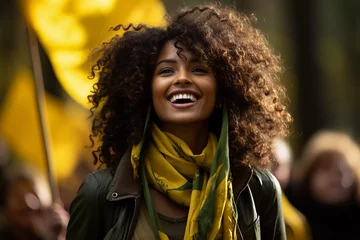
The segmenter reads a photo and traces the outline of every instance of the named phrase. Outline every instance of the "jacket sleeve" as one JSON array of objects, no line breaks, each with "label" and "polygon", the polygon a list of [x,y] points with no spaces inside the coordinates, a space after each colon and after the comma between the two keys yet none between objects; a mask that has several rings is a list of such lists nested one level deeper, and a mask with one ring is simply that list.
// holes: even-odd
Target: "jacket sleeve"
[{"label": "jacket sleeve", "polygon": [[78,191],[77,195],[71,204],[70,209],[70,219],[68,224],[67,231],[66,240],[78,240],[82,239],[91,240],[96,240],[101,239],[101,205],[100,196],[101,192],[100,185],[95,175],[92,173],[85,178]]},{"label": "jacket sleeve", "polygon": [[286,234],[283,214],[282,210],[281,193],[281,189],[280,185],[278,181],[270,172],[263,170],[257,170],[258,180],[261,187],[257,189],[261,191],[255,194],[258,196],[255,199],[259,215],[260,215],[261,239],[270,240],[286,240]]}]

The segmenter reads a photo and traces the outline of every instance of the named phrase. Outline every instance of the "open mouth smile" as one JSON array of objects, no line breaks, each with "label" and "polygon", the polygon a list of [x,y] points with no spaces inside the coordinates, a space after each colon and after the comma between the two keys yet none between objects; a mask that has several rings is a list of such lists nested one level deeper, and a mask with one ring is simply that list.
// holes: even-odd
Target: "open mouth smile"
[{"label": "open mouth smile", "polygon": [[196,103],[199,99],[200,98],[199,95],[191,92],[177,92],[179,93],[174,93],[169,95],[168,100],[173,106],[183,108],[190,107],[196,104]]},{"label": "open mouth smile", "polygon": [[176,94],[172,96],[170,100],[171,103],[180,103],[178,104],[185,103],[195,102],[197,101],[197,97],[191,94]]}]

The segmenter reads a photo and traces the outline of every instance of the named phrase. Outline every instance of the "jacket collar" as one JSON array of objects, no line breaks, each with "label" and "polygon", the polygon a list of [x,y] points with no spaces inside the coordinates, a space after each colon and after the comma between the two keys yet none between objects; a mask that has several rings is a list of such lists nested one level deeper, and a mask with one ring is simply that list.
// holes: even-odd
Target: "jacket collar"
[{"label": "jacket collar", "polygon": [[246,187],[248,185],[253,174],[253,170],[250,166],[246,165],[242,165],[238,168],[240,169],[237,169],[236,174],[233,174],[232,187],[233,185],[233,194],[236,200],[239,195]]},{"label": "jacket collar", "polygon": [[[117,168],[109,191],[107,197],[107,201],[117,201],[126,198],[131,197],[140,198],[142,195],[142,190],[141,181],[140,177],[134,178],[133,173],[133,168],[131,164],[131,147],[126,152],[121,159]],[[238,196],[247,185],[252,177],[253,172],[252,168],[246,165],[241,165],[236,174],[233,175],[233,189],[235,198],[236,200]]]},{"label": "jacket collar", "polygon": [[129,148],[123,156],[120,161],[117,168],[113,179],[111,185],[109,193],[108,191],[107,200],[110,201],[117,201],[125,198],[132,197],[139,198],[142,194],[142,190],[140,177],[134,178],[133,172],[133,168],[131,162],[131,148]]}]

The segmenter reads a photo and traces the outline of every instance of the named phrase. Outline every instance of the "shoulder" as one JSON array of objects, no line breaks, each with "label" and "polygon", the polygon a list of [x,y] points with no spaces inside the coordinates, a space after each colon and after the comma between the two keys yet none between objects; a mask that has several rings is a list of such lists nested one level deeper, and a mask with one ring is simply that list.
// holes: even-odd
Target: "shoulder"
[{"label": "shoulder", "polygon": [[110,187],[113,177],[110,171],[110,169],[102,169],[104,170],[99,170],[91,173],[86,176],[80,187],[78,191],[78,195],[81,194],[87,197],[93,198],[99,195],[107,194],[108,190],[109,191]]},{"label": "shoulder", "polygon": [[252,168],[252,174],[246,186],[240,194],[240,198],[238,202],[238,211],[241,212],[243,217],[238,219],[240,228],[244,230],[243,233],[249,238],[255,238],[256,235],[260,234],[258,230],[260,226],[261,236],[267,236],[266,239],[281,240],[285,239],[284,221],[283,220],[281,202],[281,188],[276,178],[269,172],[265,170]]},{"label": "shoulder", "polygon": [[255,203],[257,212],[260,217],[261,231],[261,236],[274,236],[270,239],[279,240],[285,240],[286,238],[285,226],[284,221],[282,209],[281,188],[279,183],[275,177],[268,171],[260,169],[254,169],[254,172],[249,184]]},{"label": "shoulder", "polygon": [[85,178],[84,182],[88,181],[88,183],[92,184],[96,184],[98,188],[107,190],[110,186],[114,176],[111,173],[111,169],[109,168],[105,168],[107,169],[98,170],[91,173]]},{"label": "shoulder", "polygon": [[275,185],[279,185],[277,180],[273,174],[267,170],[259,168],[253,168],[253,173],[252,180],[256,180],[261,184],[264,186],[273,185],[274,187],[278,187]]},{"label": "shoulder", "polygon": [[99,170],[91,173],[86,176],[79,188],[76,196],[71,205],[70,210],[71,211],[80,206],[82,207],[91,206],[95,205],[100,204],[105,201],[107,192],[108,193],[111,183],[113,177],[110,172],[110,169],[102,169],[104,170]]},{"label": "shoulder", "polygon": [[281,197],[281,189],[280,185],[278,181],[269,171],[262,169],[253,169],[253,175],[249,183],[250,188],[255,200],[257,206],[260,206],[260,211],[265,211],[265,207],[273,204],[277,202]]},{"label": "shoulder", "polygon": [[79,188],[78,192],[71,204],[70,209],[70,218],[67,229],[67,235],[66,239],[87,239],[91,240],[100,239],[103,234],[102,223],[103,225],[103,212],[106,202],[106,195],[111,184],[112,176],[109,169],[105,169],[96,171],[87,175]]},{"label": "shoulder", "polygon": [[281,187],[278,181],[273,174],[266,170],[262,169],[253,169],[253,174],[251,179],[249,183],[250,187],[251,187],[262,192],[262,193],[266,195],[270,195],[274,194],[278,191],[282,192],[281,191]]}]

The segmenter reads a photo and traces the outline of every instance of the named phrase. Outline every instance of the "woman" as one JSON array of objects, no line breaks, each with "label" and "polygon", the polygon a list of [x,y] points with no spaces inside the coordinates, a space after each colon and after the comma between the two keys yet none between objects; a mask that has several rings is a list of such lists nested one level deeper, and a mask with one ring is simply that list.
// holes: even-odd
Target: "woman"
[{"label": "woman", "polygon": [[93,94],[89,96],[95,114],[92,137],[100,137],[102,146],[94,152],[95,160],[106,164],[108,168],[91,174],[85,179],[71,207],[71,216],[66,239],[261,239],[285,239],[279,185],[273,176],[257,166],[266,166],[272,158],[271,151],[272,138],[285,136],[290,118],[282,103],[283,91],[278,82],[279,57],[275,55],[260,32],[251,26],[250,19],[234,10],[213,5],[191,8],[184,8],[167,17],[167,26],[163,28],[142,26],[114,27],[126,31],[122,37],[116,36],[108,44],[104,44],[100,57],[93,69],[92,76],[99,74],[99,80],[94,86]]},{"label": "woman", "polygon": [[294,204],[306,217],[309,223],[314,240],[321,239],[359,239],[358,232],[358,227],[360,223],[360,186],[359,182],[360,178],[360,151],[356,143],[347,134],[333,131],[321,131],[313,135],[306,145],[303,152],[300,163],[296,168],[297,172],[296,186],[294,189],[293,200]]}]

